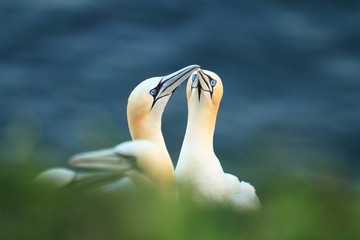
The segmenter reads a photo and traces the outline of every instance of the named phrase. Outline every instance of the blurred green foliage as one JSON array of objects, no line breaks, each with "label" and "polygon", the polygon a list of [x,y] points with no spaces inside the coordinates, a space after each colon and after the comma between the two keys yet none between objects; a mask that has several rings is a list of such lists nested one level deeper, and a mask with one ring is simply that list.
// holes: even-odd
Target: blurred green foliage
[{"label": "blurred green foliage", "polygon": [[257,188],[258,194],[262,202],[262,210],[258,212],[239,213],[220,206],[200,206],[186,197],[177,202],[147,189],[143,189],[136,195],[126,193],[92,194],[72,189],[63,189],[57,190],[48,186],[36,185],[31,182],[38,172],[40,168],[30,164],[9,163],[2,161],[0,179],[0,239],[89,239],[216,239],[356,239],[360,238],[360,195],[351,186],[350,182],[344,187],[345,181],[326,181],[314,182],[292,178],[269,179],[266,184]]},{"label": "blurred green foliage", "polygon": [[298,174],[291,175],[265,174],[255,185],[259,197],[262,203],[262,209],[258,212],[235,212],[223,206],[201,206],[185,196],[178,201],[164,196],[151,189],[141,189],[137,195],[126,192],[116,192],[104,194],[91,194],[80,189],[55,189],[48,186],[36,185],[32,182],[35,176],[47,167],[40,164],[42,159],[56,158],[56,154],[44,149],[31,130],[25,127],[19,133],[19,125],[14,135],[11,128],[3,136],[0,157],[0,239],[8,240],[17,239],[25,240],[30,239],[38,240],[61,239],[73,240],[124,239],[138,240],[183,239],[219,240],[232,239],[264,239],[268,240],[295,239],[360,239],[360,198],[359,185],[350,177],[333,169],[329,170],[325,178],[316,178]]}]

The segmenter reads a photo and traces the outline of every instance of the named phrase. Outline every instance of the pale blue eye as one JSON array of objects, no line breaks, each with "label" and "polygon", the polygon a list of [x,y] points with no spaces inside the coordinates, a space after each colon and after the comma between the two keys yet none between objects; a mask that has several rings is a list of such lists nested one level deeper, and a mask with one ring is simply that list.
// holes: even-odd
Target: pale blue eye
[{"label": "pale blue eye", "polygon": [[196,80],[197,76],[197,74],[193,74],[195,75],[192,75],[192,82],[194,82]]},{"label": "pale blue eye", "polygon": [[214,86],[216,85],[217,81],[213,79],[210,81],[211,86],[215,87]]},{"label": "pale blue eye", "polygon": [[151,89],[149,93],[151,94],[149,95],[155,96],[157,93],[157,89],[153,89],[152,90]]}]

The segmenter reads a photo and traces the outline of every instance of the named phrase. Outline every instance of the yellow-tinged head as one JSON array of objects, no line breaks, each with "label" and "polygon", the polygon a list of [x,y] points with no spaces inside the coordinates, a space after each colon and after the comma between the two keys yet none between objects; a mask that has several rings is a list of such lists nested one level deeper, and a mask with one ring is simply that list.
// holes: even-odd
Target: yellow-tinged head
[{"label": "yellow-tinged head", "polygon": [[216,73],[206,70],[199,69],[191,75],[188,81],[187,86],[187,97],[188,101],[189,113],[193,111],[199,112],[201,114],[205,112],[211,113],[216,115],[223,95],[223,85],[220,77]]},{"label": "yellow-tinged head", "polygon": [[133,139],[145,139],[152,140],[153,131],[158,131],[161,126],[161,117],[167,103],[178,86],[191,75],[191,73],[200,67],[197,65],[191,65],[163,77],[155,77],[142,81],[132,92],[128,100],[127,115],[130,132]]}]

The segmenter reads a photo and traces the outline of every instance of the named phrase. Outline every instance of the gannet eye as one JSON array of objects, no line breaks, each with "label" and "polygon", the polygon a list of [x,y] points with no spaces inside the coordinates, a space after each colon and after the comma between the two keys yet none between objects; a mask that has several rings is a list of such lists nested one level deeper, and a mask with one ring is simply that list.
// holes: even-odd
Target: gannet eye
[{"label": "gannet eye", "polygon": [[211,86],[213,86],[214,87],[217,83],[217,81],[213,79],[210,81]]},{"label": "gannet eye", "polygon": [[193,76],[192,74],[192,82],[194,82],[196,80],[197,76],[195,73]]},{"label": "gannet eye", "polygon": [[158,92],[157,89],[153,88],[155,89],[150,90],[149,94],[153,96],[155,96],[157,93]]}]

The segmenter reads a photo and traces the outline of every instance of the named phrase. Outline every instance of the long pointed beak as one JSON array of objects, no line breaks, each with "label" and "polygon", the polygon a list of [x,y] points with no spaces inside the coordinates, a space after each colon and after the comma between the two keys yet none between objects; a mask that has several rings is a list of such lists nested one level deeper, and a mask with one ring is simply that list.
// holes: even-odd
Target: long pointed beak
[{"label": "long pointed beak", "polygon": [[200,69],[198,70],[197,71],[198,85],[200,85],[202,90],[207,91],[211,93],[213,92],[213,87],[211,85],[209,77]]},{"label": "long pointed beak", "polygon": [[90,169],[104,170],[122,173],[134,169],[136,164],[135,158],[131,156],[124,156],[119,154],[115,152],[113,148],[111,149],[107,149],[96,151],[81,153],[74,156],[69,160],[70,165],[74,166],[74,167]]},{"label": "long pointed beak", "polygon": [[194,71],[200,68],[200,66],[198,65],[190,65],[175,72],[165,76],[163,76],[160,82],[161,88],[160,86],[159,92],[157,96],[157,99],[168,95],[173,93],[176,89],[183,81],[187,80]]}]

